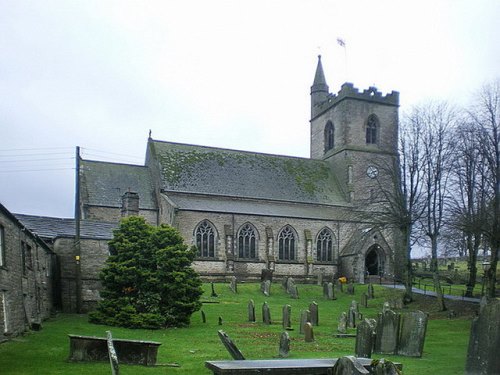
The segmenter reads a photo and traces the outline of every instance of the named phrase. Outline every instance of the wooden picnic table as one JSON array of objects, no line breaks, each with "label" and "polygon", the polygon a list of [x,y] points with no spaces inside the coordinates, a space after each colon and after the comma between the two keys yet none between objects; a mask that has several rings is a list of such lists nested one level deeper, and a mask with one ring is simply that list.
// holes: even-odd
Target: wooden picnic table
[{"label": "wooden picnic table", "polygon": [[[216,375],[223,374],[237,374],[241,375],[258,374],[291,374],[326,375],[331,374],[331,371],[337,361],[337,358],[329,359],[286,359],[264,360],[235,360],[213,361],[206,361],[204,365]],[[368,370],[372,359],[366,358],[356,358]],[[401,363],[394,363],[398,369],[402,369]]]}]

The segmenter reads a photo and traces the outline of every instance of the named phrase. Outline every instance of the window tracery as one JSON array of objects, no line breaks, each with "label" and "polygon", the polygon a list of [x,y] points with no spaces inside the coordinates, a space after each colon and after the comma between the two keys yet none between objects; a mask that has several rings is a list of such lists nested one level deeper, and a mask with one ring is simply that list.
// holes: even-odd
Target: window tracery
[{"label": "window tracery", "polygon": [[215,258],[215,233],[214,229],[210,223],[206,219],[197,226],[195,233],[196,244],[198,251],[198,256],[206,258]]},{"label": "window tracery", "polygon": [[296,240],[296,235],[294,230],[287,224],[280,232],[278,236],[279,248],[279,260],[295,260],[296,256],[295,252]]}]

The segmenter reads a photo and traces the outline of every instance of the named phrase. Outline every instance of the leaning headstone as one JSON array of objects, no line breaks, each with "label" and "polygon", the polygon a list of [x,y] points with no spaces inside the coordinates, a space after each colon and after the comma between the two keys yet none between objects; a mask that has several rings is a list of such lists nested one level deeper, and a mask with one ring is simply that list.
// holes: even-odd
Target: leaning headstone
[{"label": "leaning headstone", "polygon": [[215,283],[211,282],[211,297],[218,297],[217,292],[216,294],[214,284]]},{"label": "leaning headstone", "polygon": [[224,331],[220,330],[219,329],[218,334],[218,335],[222,343],[223,343],[227,350],[234,360],[245,360],[245,358],[241,352],[234,343]]},{"label": "leaning headstone", "polygon": [[118,357],[114,347],[111,331],[106,331],[107,337],[107,342],[108,354],[110,362],[111,370],[112,375],[119,375],[119,368]]},{"label": "leaning headstone", "polygon": [[307,322],[304,326],[305,343],[306,342],[313,342],[314,340],[314,336],[313,327],[311,323]]},{"label": "leaning headstone", "polygon": [[308,310],[304,310],[306,311],[301,311],[300,322],[299,332],[300,334],[304,334],[304,328],[305,324],[310,322],[310,311]]},{"label": "leaning headstone", "polygon": [[290,329],[291,327],[291,306],[287,304],[288,305],[284,305],[282,311],[282,325],[284,329]]},{"label": "leaning headstone", "polygon": [[368,295],[365,293],[364,292],[361,296],[361,305],[365,308],[369,307],[368,306]]},{"label": "leaning headstone", "polygon": [[343,334],[347,333],[347,316],[346,312],[342,312],[339,318],[338,326],[337,331],[338,329],[338,332]]},{"label": "leaning headstone", "polygon": [[237,293],[237,278],[234,276],[232,276],[230,282],[230,288],[233,293]]},{"label": "leaning headstone", "polygon": [[290,338],[288,332],[287,333],[286,331],[281,333],[280,337],[279,352],[278,356],[281,358],[284,358],[288,357],[290,349]]},{"label": "leaning headstone", "polygon": [[393,312],[395,311],[388,310],[378,314],[378,317],[376,331],[376,338],[375,343],[374,352],[382,354],[395,354],[397,350],[398,344],[398,338],[400,319],[400,314]]},{"label": "leaning headstone", "polygon": [[202,323],[206,323],[206,315],[204,311],[202,309],[201,311]]},{"label": "leaning headstone", "polygon": [[355,309],[351,306],[349,309],[347,316],[347,323],[349,328],[355,328],[356,326],[356,321],[357,313]]},{"label": "leaning headstone", "polygon": [[262,307],[262,311],[263,323],[267,325],[270,325],[271,323],[271,316],[269,307],[267,303],[268,302],[264,302]]},{"label": "leaning headstone", "polygon": [[417,357],[421,357],[423,353],[423,348],[425,339],[428,317],[423,311],[415,311],[414,312],[403,314],[401,318],[399,340],[397,354],[406,356]]},{"label": "leaning headstone", "polygon": [[290,289],[290,294],[291,298],[296,299],[300,298],[299,297],[298,287],[295,285],[294,284],[293,288]]},{"label": "leaning headstone", "polygon": [[373,284],[369,283],[367,289],[368,298],[371,299],[375,298],[374,293],[374,291]]},{"label": "leaning headstone", "polygon": [[355,293],[354,283],[352,282],[350,282],[347,286],[347,294],[352,295],[356,294]]},{"label": "leaning headstone", "polygon": [[500,300],[492,300],[481,309],[478,317],[474,318],[471,328],[466,363],[466,374],[497,374],[500,368],[500,356],[497,349],[500,348]]},{"label": "leaning headstone", "polygon": [[370,372],[364,368],[364,366],[353,356],[346,356],[338,359],[335,364],[332,370],[331,375],[361,375],[370,374]]},{"label": "leaning headstone", "polygon": [[376,323],[375,319],[365,319],[357,325],[356,338],[355,349],[355,353],[356,357],[371,358],[374,342]]},{"label": "leaning headstone", "polygon": [[248,304],[248,321],[250,322],[254,322],[256,321],[255,312],[255,305],[253,300],[250,300]]},{"label": "leaning headstone", "polygon": [[318,305],[317,303],[313,301],[309,306],[310,316],[310,321],[313,326],[318,326],[319,324],[319,318]]}]

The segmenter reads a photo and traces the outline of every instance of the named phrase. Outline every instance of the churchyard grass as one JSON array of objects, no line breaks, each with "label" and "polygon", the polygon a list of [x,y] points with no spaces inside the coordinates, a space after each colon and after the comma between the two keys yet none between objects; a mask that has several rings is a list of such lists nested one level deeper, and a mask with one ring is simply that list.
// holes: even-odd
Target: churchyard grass
[{"label": "churchyard grass", "polygon": [[[294,330],[289,332],[291,341],[289,358],[327,358],[353,354],[355,340],[351,338],[337,338],[333,336],[337,329],[338,318],[342,311],[346,311],[353,299],[360,301],[360,297],[367,289],[367,285],[356,285],[354,296],[336,291],[337,300],[330,301],[323,298],[323,288],[317,285],[298,285],[300,299],[290,299],[279,283],[272,284],[270,297],[265,297],[260,291],[260,285],[256,283],[238,283],[238,295],[231,292],[228,284],[214,284],[218,297],[211,297],[210,284],[204,284],[203,308],[207,321],[203,323],[200,311],[193,314],[190,327],[164,330],[134,330],[89,324],[86,315],[61,314],[45,323],[42,331],[30,333],[0,345],[0,374],[88,374],[97,375],[110,373],[109,363],[72,363],[67,361],[69,350],[68,334],[72,334],[105,337],[105,330],[111,330],[114,338],[157,341],[162,343],[158,352],[158,364],[178,364],[180,367],[142,367],[127,365],[120,365],[120,374],[211,374],[204,366],[206,360],[231,360],[230,356],[218,338],[217,331],[223,329],[235,343],[247,359],[268,359],[278,356],[279,335],[283,330],[281,323],[282,306],[286,304],[292,305],[292,326]],[[384,358],[403,363],[405,374],[463,374],[470,326],[470,317],[447,319],[445,315],[431,314],[422,358],[413,358],[398,356],[372,354],[373,358]],[[301,310],[306,309],[313,300],[319,304],[319,326],[314,327],[315,342],[304,343],[304,336],[299,334],[298,323]],[[400,292],[375,285],[375,299],[369,300],[367,308],[359,307],[364,317],[374,317],[387,299],[393,298]],[[261,308],[265,300],[270,306],[273,325],[263,325]],[[247,306],[250,299],[255,300],[256,323],[248,322]],[[218,317],[222,317],[222,326],[218,324]],[[356,329],[349,329],[352,334]]]}]

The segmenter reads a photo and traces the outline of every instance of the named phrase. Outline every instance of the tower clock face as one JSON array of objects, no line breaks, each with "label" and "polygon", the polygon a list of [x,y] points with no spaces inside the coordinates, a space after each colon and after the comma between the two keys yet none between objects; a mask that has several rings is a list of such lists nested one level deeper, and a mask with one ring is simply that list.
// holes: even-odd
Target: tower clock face
[{"label": "tower clock face", "polygon": [[368,177],[373,179],[377,177],[379,172],[377,167],[373,166],[369,166],[366,172]]}]

